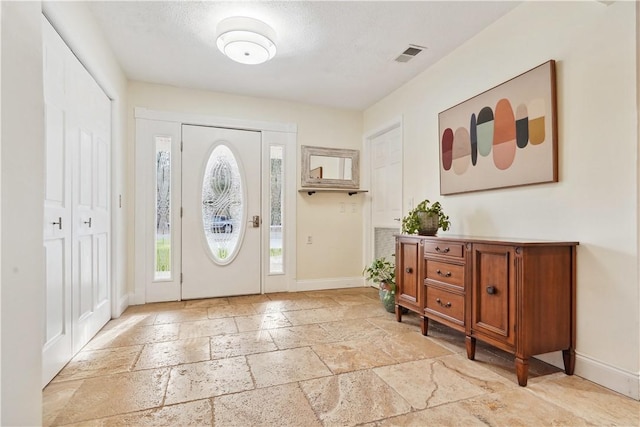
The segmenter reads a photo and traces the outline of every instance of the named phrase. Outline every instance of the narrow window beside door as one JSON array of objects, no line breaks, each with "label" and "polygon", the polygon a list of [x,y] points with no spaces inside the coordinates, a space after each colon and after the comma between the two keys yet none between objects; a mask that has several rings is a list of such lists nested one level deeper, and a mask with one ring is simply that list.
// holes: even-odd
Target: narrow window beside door
[{"label": "narrow window beside door", "polygon": [[156,160],[156,216],[155,251],[155,280],[171,280],[171,137],[155,136]]},{"label": "narrow window beside door", "polygon": [[269,273],[274,274],[283,273],[283,209],[283,182],[284,184],[283,162],[284,146],[271,146],[270,149],[270,242],[269,248],[270,254],[270,268]]}]

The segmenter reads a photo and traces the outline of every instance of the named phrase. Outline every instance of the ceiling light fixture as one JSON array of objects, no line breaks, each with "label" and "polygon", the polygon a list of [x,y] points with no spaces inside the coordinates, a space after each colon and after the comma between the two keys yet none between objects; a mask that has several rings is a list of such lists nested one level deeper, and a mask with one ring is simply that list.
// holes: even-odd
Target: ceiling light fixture
[{"label": "ceiling light fixture", "polygon": [[256,19],[245,17],[232,17],[222,20],[217,27],[217,46],[221,52],[231,59],[239,63],[255,65],[263,63],[273,58],[276,54],[275,35],[275,31],[269,26],[263,22]]}]

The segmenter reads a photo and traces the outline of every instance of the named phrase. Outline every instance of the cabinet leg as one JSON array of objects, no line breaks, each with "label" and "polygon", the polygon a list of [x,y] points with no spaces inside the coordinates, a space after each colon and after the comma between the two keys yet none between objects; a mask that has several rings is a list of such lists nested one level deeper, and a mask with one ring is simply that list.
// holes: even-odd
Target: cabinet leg
[{"label": "cabinet leg", "polygon": [[527,384],[529,363],[527,358],[522,358],[516,357],[515,360],[516,373],[519,386],[525,387]]},{"label": "cabinet leg", "polygon": [[421,331],[422,335],[426,336],[428,332],[428,326],[429,320],[427,317],[423,316],[421,318]]},{"label": "cabinet leg", "polygon": [[402,307],[396,304],[395,307],[395,313],[397,322],[401,322],[402,320]]},{"label": "cabinet leg", "polygon": [[565,370],[566,375],[572,375],[574,374],[575,362],[575,350],[572,348],[570,348],[566,350],[563,350],[563,358]]},{"label": "cabinet leg", "polygon": [[467,355],[468,359],[473,360],[475,359],[476,343],[476,338],[470,337],[471,336],[466,336],[465,340]]}]

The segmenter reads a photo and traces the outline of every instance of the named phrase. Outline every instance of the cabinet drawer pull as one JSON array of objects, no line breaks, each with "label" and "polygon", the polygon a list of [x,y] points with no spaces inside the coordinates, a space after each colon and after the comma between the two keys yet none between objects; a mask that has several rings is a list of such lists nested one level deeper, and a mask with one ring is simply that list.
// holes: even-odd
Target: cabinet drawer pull
[{"label": "cabinet drawer pull", "polygon": [[405,272],[411,274],[413,270],[411,269],[413,268],[408,267],[406,269],[405,267]]},{"label": "cabinet drawer pull", "polygon": [[443,249],[442,249],[438,246],[436,246],[435,249],[437,252],[442,253],[448,253],[450,250],[449,246]]},{"label": "cabinet drawer pull", "polygon": [[452,304],[450,303],[452,302],[448,302],[445,304],[443,304],[440,298],[436,298],[436,302],[441,306],[446,308],[450,308]]},{"label": "cabinet drawer pull", "polygon": [[495,287],[493,286],[488,286],[486,289],[486,290],[489,295],[493,295],[497,293],[497,291]]},{"label": "cabinet drawer pull", "polygon": [[439,269],[437,269],[436,272],[439,275],[445,277],[451,277],[452,273],[449,271],[445,272],[447,273],[441,273],[443,272]]}]

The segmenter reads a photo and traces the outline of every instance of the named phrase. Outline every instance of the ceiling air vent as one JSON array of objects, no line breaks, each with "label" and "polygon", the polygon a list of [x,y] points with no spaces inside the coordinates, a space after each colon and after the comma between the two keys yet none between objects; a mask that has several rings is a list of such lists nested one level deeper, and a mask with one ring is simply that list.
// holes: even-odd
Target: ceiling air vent
[{"label": "ceiling air vent", "polygon": [[394,60],[397,62],[406,63],[412,59],[426,48],[422,46],[414,45],[409,45],[409,47],[401,54]]}]

